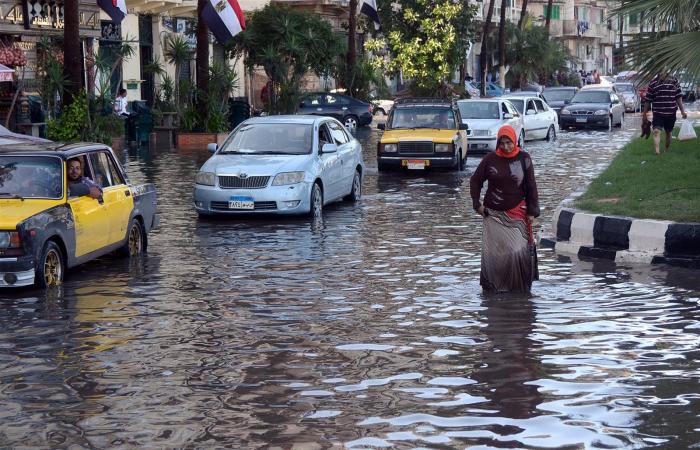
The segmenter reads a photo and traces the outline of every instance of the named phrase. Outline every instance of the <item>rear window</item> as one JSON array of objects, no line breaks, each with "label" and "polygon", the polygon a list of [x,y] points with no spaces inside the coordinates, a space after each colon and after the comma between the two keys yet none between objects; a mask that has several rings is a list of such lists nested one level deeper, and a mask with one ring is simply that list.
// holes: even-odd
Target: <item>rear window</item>
[{"label": "rear window", "polygon": [[0,159],[0,198],[32,198],[59,199],[63,197],[63,179],[62,160],[57,157],[27,156],[16,156],[2,155]]}]

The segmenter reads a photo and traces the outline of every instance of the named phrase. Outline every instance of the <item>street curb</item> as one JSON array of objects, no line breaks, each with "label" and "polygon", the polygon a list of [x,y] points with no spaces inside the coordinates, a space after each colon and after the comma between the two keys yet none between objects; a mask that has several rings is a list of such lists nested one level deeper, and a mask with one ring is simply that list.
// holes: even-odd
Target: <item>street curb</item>
[{"label": "street curb", "polygon": [[553,249],[558,253],[572,254],[583,257],[608,259],[623,263],[664,264],[683,267],[700,268],[700,223],[679,223],[668,221],[641,219],[619,216],[607,216],[583,211],[574,207],[574,201],[584,193],[578,191],[562,202],[555,211],[552,224],[552,237],[544,237],[540,239],[540,246]]}]

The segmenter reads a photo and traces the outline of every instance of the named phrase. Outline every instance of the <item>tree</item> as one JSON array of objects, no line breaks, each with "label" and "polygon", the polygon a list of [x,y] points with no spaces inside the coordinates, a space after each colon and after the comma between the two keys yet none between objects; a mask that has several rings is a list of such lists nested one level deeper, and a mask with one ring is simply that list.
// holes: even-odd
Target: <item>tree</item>
[{"label": "tree", "polygon": [[353,74],[356,64],[356,36],[357,18],[356,13],[358,4],[358,0],[350,0],[349,3],[348,38],[346,60],[345,87],[351,94],[353,90]]},{"label": "tree", "polygon": [[525,19],[527,15],[527,10],[528,0],[523,0],[520,17],[518,23],[518,29],[522,30],[523,25],[525,21]]},{"label": "tree", "polygon": [[457,67],[463,62],[467,48],[475,33],[473,19],[475,8],[469,5],[469,0],[406,0],[401,2],[401,8],[394,8],[389,0],[378,2],[379,13],[385,36],[378,36],[365,42],[365,49],[372,54],[371,60],[375,67],[395,75],[401,74],[412,81],[419,92],[436,94],[447,83]]},{"label": "tree", "polygon": [[625,0],[613,13],[619,18],[644,12],[646,20],[652,20],[652,30],[632,36],[623,46],[625,56],[640,73],[643,78],[648,80],[665,68],[672,73],[683,74],[686,79],[697,82],[700,78],[700,9],[700,0]]},{"label": "tree", "polygon": [[197,99],[197,111],[202,122],[206,123],[208,116],[207,96],[209,91],[208,87],[209,73],[209,31],[202,15],[204,8],[209,1],[207,0],[198,0],[197,9],[198,18],[196,28],[196,67]]},{"label": "tree", "polygon": [[546,15],[545,29],[546,28],[548,34],[549,34],[552,15],[553,4],[553,0],[548,0]]},{"label": "tree", "polygon": [[481,41],[480,66],[481,74],[480,95],[485,98],[486,94],[487,66],[487,57],[491,57],[488,51],[487,41],[489,36],[490,25],[493,13],[494,5],[494,0],[490,0],[486,18],[484,22],[481,37]]},{"label": "tree", "polygon": [[73,97],[77,95],[82,87],[82,66],[81,47],[79,32],[79,9],[78,0],[64,2],[64,75],[67,82],[66,87],[65,94],[62,102],[65,107],[69,105],[73,102]]},{"label": "tree", "polygon": [[499,57],[499,78],[501,87],[505,88],[506,63],[505,50],[506,32],[505,34],[506,16],[505,12],[508,0],[502,0],[501,5],[499,26],[498,41]]},{"label": "tree", "polygon": [[309,72],[322,76],[333,72],[337,61],[346,51],[344,38],[333,31],[328,23],[316,15],[297,10],[278,4],[269,4],[263,8],[253,13],[244,31],[234,37],[232,47],[234,53],[246,55],[246,63],[249,68],[259,66],[263,68],[271,83],[269,111],[274,114],[285,113],[293,113],[298,108],[300,93],[300,84],[303,76]]}]

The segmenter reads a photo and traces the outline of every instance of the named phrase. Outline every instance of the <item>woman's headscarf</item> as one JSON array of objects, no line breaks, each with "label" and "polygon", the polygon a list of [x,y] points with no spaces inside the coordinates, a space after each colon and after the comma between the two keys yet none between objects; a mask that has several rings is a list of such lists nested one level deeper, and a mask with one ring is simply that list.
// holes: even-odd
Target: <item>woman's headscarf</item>
[{"label": "woman's headscarf", "polygon": [[[515,129],[510,125],[503,125],[499,130],[497,136],[497,144],[496,155],[507,158],[513,158],[519,154],[520,150],[517,138]],[[503,152],[498,146],[501,137],[508,137],[514,144],[514,148],[512,152],[508,153]]]}]

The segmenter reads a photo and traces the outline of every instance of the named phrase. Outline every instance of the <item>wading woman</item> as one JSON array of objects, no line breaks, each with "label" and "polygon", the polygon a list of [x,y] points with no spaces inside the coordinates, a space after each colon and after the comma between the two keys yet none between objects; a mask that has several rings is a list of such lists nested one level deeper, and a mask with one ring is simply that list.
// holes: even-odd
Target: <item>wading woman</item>
[{"label": "wading woman", "polygon": [[[509,125],[503,125],[497,134],[497,150],[485,155],[470,180],[470,190],[474,209],[484,218],[480,282],[483,289],[488,292],[529,292],[533,281],[538,279],[537,261],[532,226],[533,218],[539,216],[538,194],[531,157],[517,146],[516,131]],[[489,182],[482,205],[480,198],[484,182]]]}]

